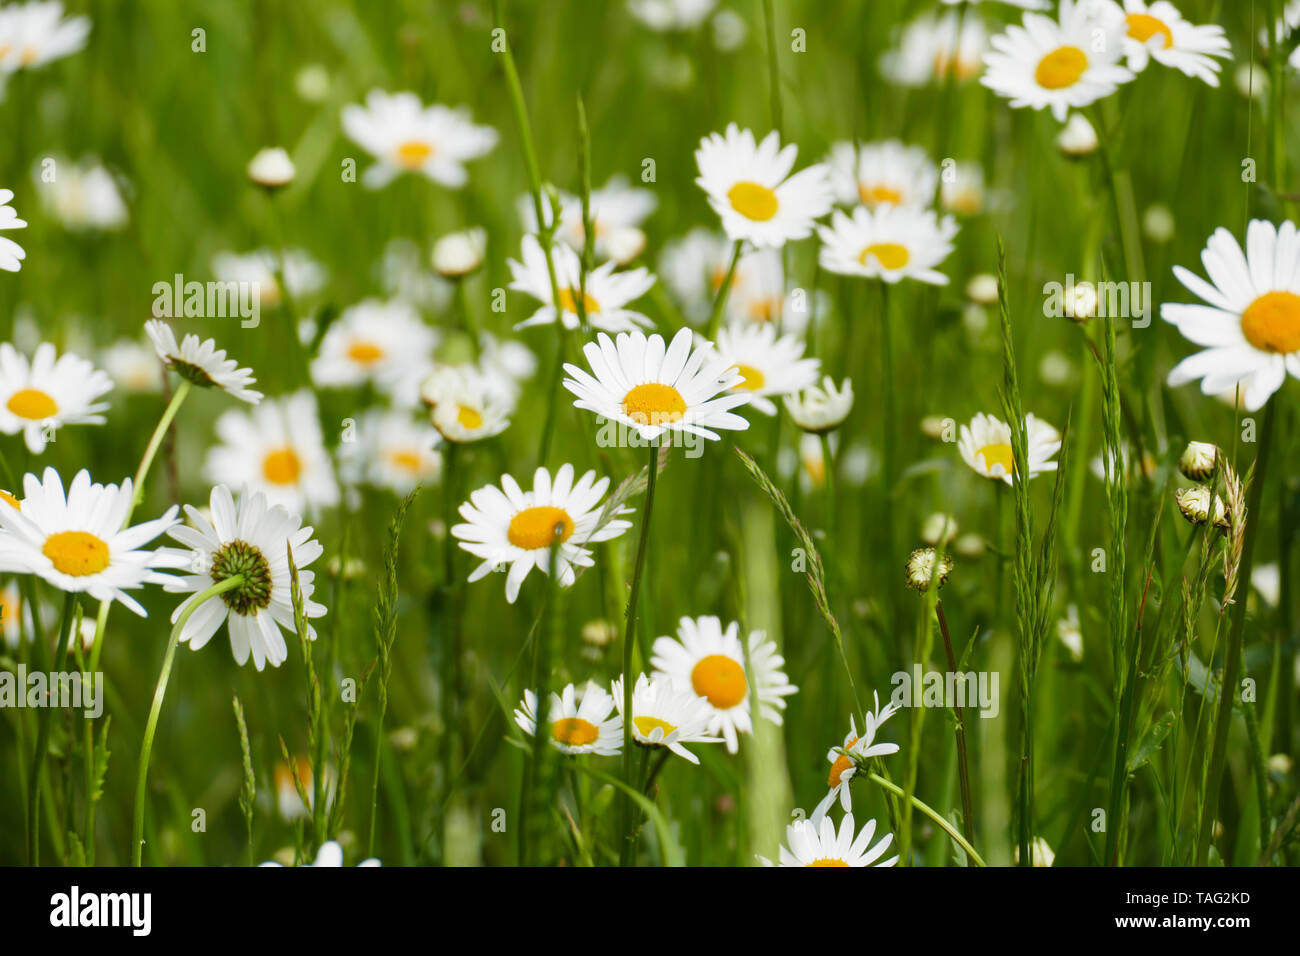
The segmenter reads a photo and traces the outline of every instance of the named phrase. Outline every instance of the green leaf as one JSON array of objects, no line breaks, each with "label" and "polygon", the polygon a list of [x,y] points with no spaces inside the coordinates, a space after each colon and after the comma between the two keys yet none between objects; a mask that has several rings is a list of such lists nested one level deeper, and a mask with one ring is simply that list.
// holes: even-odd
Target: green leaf
[{"label": "green leaf", "polygon": [[1137,747],[1133,750],[1126,769],[1131,774],[1146,764],[1159,749],[1171,731],[1176,719],[1175,714],[1171,711],[1149,725]]}]

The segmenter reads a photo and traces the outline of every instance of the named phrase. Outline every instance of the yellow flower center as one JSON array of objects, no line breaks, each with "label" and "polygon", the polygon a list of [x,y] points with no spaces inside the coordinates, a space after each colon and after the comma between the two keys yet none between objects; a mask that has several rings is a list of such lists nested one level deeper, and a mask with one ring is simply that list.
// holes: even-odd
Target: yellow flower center
[{"label": "yellow flower center", "polygon": [[866,247],[859,256],[860,263],[866,266],[867,256],[874,256],[883,268],[890,270],[896,270],[905,267],[911,259],[907,247],[897,243],[885,242],[887,243],[875,243]]},{"label": "yellow flower center", "polygon": [[683,417],[687,407],[680,393],[672,386],[655,383],[648,383],[635,386],[625,396],[622,404],[625,415],[639,424],[657,425],[677,421]]},{"label": "yellow flower center", "polygon": [[1056,90],[1072,87],[1077,82],[1088,67],[1088,59],[1084,51],[1075,46],[1067,45],[1053,50],[1041,59],[1035,71],[1035,80],[1042,88]]},{"label": "yellow flower center", "polygon": [[267,481],[279,485],[291,485],[297,482],[301,474],[302,468],[300,459],[292,448],[286,447],[272,451],[263,460],[263,474]]},{"label": "yellow flower center", "polygon": [[347,354],[350,359],[358,364],[367,365],[373,364],[385,357],[384,349],[373,343],[366,341],[356,341],[349,346]]},{"label": "yellow flower center", "polygon": [[982,210],[983,198],[979,190],[973,189],[964,189],[952,196],[948,205],[955,211],[963,215],[972,216],[977,214]]},{"label": "yellow flower center", "polygon": [[859,183],[858,190],[860,200],[865,205],[869,206],[884,205],[900,205],[903,201],[902,192],[887,185],[872,185],[864,183]]},{"label": "yellow flower center", "polygon": [[819,858],[805,865],[808,867],[848,867],[848,864],[843,860],[835,858]]},{"label": "yellow flower center", "polygon": [[1260,350],[1281,353],[1289,353],[1300,351],[1300,296],[1290,292],[1273,291],[1256,298],[1242,313],[1242,332],[1250,343]]},{"label": "yellow flower center", "polygon": [[39,58],[39,50],[31,45],[23,49],[21,56],[21,61],[23,66],[30,66]]},{"label": "yellow flower center", "polygon": [[6,502],[16,509],[21,510],[21,505],[18,499],[13,495],[7,491],[0,489],[0,499]]},{"label": "yellow flower center", "polygon": [[1005,474],[1012,474],[1014,470],[1014,458],[1012,446],[1008,443],[997,443],[984,446],[977,451],[976,455],[983,458],[987,470],[991,472],[995,466],[1001,465]]},{"label": "yellow flower center", "polygon": [[[840,784],[843,773],[851,767],[853,762],[851,758],[844,754],[840,754],[833,763],[828,780],[828,787],[832,788]],[[850,748],[857,742],[859,738],[855,736],[850,738],[844,749]]]},{"label": "yellow flower center", "polygon": [[418,451],[407,449],[397,449],[390,452],[389,459],[395,467],[413,474],[418,474],[422,469],[422,457]]},{"label": "yellow flower center", "polygon": [[750,365],[738,364],[734,368],[742,374],[742,381],[735,387],[747,390],[756,391],[763,387],[765,380],[763,373]]},{"label": "yellow flower center", "polygon": [[[519,512],[512,518],[506,535],[511,544],[527,550],[548,549],[555,541],[566,541],[574,531],[574,524],[567,512],[560,508],[549,506],[534,506]],[[557,526],[561,528],[560,533],[556,533]]]},{"label": "yellow flower center", "polygon": [[564,718],[552,723],[552,733],[555,740],[560,743],[571,746],[587,746],[596,742],[599,736],[599,730],[593,723],[580,718]]},{"label": "yellow flower center", "polygon": [[60,573],[75,577],[82,577],[96,574],[104,570],[111,563],[108,545],[95,535],[80,531],[65,531],[51,535],[45,540],[42,551]]},{"label": "yellow flower center", "polygon": [[745,698],[747,691],[747,683],[744,671],[740,664],[727,655],[714,654],[704,657],[697,662],[692,670],[691,681],[696,694],[706,699],[716,708],[723,710],[738,706]]},{"label": "yellow flower center", "polygon": [[659,718],[648,716],[633,717],[633,724],[640,735],[649,738],[656,729],[662,730],[665,739],[676,730],[676,726]]},{"label": "yellow flower center", "polygon": [[1145,44],[1149,39],[1158,34],[1163,37],[1163,47],[1167,49],[1173,46],[1173,37],[1170,28],[1160,19],[1144,13],[1132,13],[1127,15],[1126,22],[1128,35],[1139,42]]},{"label": "yellow flower center", "polygon": [[419,169],[434,154],[434,149],[431,144],[421,141],[407,141],[398,146],[395,153],[395,157],[397,164],[409,170]]},{"label": "yellow flower center", "polygon": [[[577,315],[577,308],[575,290],[564,288],[559,290],[558,296],[562,311]],[[599,303],[587,293],[583,292],[582,297],[584,312],[589,315],[600,313]]]},{"label": "yellow flower center", "polygon": [[753,321],[765,323],[776,320],[781,314],[783,302],[779,297],[761,297],[750,302],[748,308],[749,318]]},{"label": "yellow flower center", "polygon": [[779,205],[775,192],[769,188],[753,182],[743,181],[735,184],[728,190],[727,197],[735,211],[748,219],[756,221],[769,221],[776,215]]},{"label": "yellow flower center", "polygon": [[483,426],[483,418],[481,413],[477,410],[469,406],[457,404],[456,420],[463,427],[471,431],[475,431],[479,429]]},{"label": "yellow flower center", "polygon": [[29,388],[25,388],[14,393],[7,402],[8,409],[18,417],[30,420],[40,420],[47,419],[57,414],[58,406],[51,396],[40,390]]}]

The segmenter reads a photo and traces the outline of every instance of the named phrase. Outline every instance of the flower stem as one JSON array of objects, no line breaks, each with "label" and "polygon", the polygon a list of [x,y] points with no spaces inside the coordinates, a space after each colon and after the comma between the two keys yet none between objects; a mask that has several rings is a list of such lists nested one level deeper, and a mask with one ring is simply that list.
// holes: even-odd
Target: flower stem
[{"label": "flower stem", "polygon": [[[50,732],[50,712],[53,701],[49,700],[41,710],[38,733],[29,780],[27,835],[28,839],[28,858],[31,866],[39,866],[40,799]],[[51,664],[51,670],[57,666],[59,647],[67,647],[62,641],[72,618],[75,594],[66,592],[59,628],[55,637],[54,660]],[[42,636],[35,632],[33,636],[43,658],[46,653]],[[35,621],[40,610],[35,603],[28,603]]]},{"label": "flower stem", "polygon": [[729,266],[722,283],[716,292],[712,308],[709,326],[708,336],[711,341],[716,340],[724,307],[739,259],[741,255],[744,240],[735,240]]},{"label": "flower stem", "polygon": [[763,0],[764,17],[766,30],[768,67],[769,71],[771,122],[773,130],[780,134],[782,127],[782,104],[777,56],[774,7],[773,0]]},{"label": "flower stem", "polygon": [[143,736],[138,771],[133,823],[132,856],[133,866],[141,867],[144,841],[144,806],[148,769],[153,741],[180,635],[189,618],[195,611],[209,600],[244,583],[243,574],[235,574],[199,593],[179,616],[172,629],[153,697],[152,705]]},{"label": "flower stem", "polygon": [[190,381],[182,380],[178,386],[156,427],[133,478],[133,493],[131,509],[123,523],[128,524],[131,514],[143,499],[144,482],[159,448],[171,423],[192,387]]},{"label": "flower stem", "polygon": [[[977,867],[983,867],[987,865],[971,845],[946,818],[913,795],[908,797],[910,804],[927,816],[950,836],[967,854]],[[868,774],[868,778],[896,796],[905,797],[903,789],[878,774],[873,772]]]},{"label": "flower stem", "polygon": [[[954,700],[956,719],[956,737],[963,817],[963,831],[968,841],[973,841],[973,813],[966,736],[963,706]],[[936,598],[936,613],[940,630],[944,643],[949,669],[955,676],[958,668],[941,599]]]}]

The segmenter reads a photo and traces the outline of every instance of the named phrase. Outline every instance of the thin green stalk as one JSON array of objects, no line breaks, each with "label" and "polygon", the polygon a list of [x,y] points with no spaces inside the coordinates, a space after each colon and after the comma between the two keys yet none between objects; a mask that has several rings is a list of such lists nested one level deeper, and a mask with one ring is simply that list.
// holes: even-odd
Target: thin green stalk
[{"label": "thin green stalk", "polygon": [[783,115],[776,41],[775,17],[773,0],[763,0],[763,5],[767,44],[767,54],[769,73],[771,121],[773,130],[781,133]]},{"label": "thin green stalk", "polygon": [[[956,720],[955,732],[958,755],[958,765],[963,817],[963,830],[968,841],[974,842],[974,820],[964,715],[964,709],[959,702],[954,701]],[[950,672],[957,674],[958,666],[941,600],[936,599],[935,609],[941,635],[943,639]]]},{"label": "thin green stalk", "polygon": [[736,240],[733,247],[728,269],[714,297],[708,329],[708,336],[711,341],[716,341],[726,301],[743,247],[743,240]]},{"label": "thin green stalk", "polygon": [[[28,815],[27,828],[29,865],[39,866],[41,784],[44,774],[50,731],[50,713],[53,703],[53,699],[46,701],[40,712],[38,731],[31,772],[28,778]],[[57,662],[59,648],[66,647],[65,634],[71,620],[75,597],[74,592],[66,592],[59,627],[55,636],[54,661]],[[34,634],[42,659],[41,668],[52,670],[47,664],[45,643],[40,634]],[[30,607],[34,620],[38,612],[38,606],[31,602]]]},{"label": "thin green stalk", "polygon": [[962,848],[978,868],[988,866],[973,847],[945,817],[914,796],[906,797],[902,788],[876,773],[870,772],[868,778],[896,796],[906,798],[912,806],[919,810],[948,834],[950,838]]}]

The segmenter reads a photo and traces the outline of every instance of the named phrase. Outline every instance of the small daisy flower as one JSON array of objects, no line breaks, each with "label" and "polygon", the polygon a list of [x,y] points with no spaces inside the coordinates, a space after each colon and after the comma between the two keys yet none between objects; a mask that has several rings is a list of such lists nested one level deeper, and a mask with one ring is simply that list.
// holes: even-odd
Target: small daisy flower
[{"label": "small daisy flower", "polygon": [[[618,755],[622,752],[623,734],[622,718],[615,712],[615,701],[609,693],[599,686],[590,683],[582,690],[580,701],[574,684],[568,684],[560,694],[551,693],[548,716],[551,745],[564,754],[594,754],[602,756]],[[516,724],[530,737],[536,733],[537,696],[533,690],[525,690],[524,701],[514,712]]]},{"label": "small daisy flower", "polygon": [[683,31],[694,29],[706,20],[716,7],[718,0],[628,0],[628,10],[636,19],[649,28],[658,32]]},{"label": "small daisy flower", "polygon": [[758,246],[780,247],[789,241],[805,238],[812,233],[814,221],[829,212],[832,200],[832,190],[825,166],[815,164],[791,176],[798,149],[792,143],[781,148],[779,135],[774,131],[757,144],[752,132],[731,123],[723,134],[714,133],[703,139],[695,154],[700,175],[695,181],[707,193],[710,204],[720,217],[724,229],[732,240],[747,240]]},{"label": "small daisy flower", "polygon": [[414,422],[407,412],[398,410],[369,409],[358,418],[351,440],[344,439],[339,449],[341,474],[347,484],[365,483],[373,487],[389,490],[404,496],[420,484],[437,481],[442,472],[442,457],[438,450],[439,434],[430,424]]},{"label": "small daisy flower", "polygon": [[33,167],[33,176],[43,207],[66,228],[75,231],[99,230],[110,231],[123,228],[128,222],[128,210],[117,182],[112,174],[96,160],[89,159],[76,163],[61,157],[47,157],[54,163],[57,174],[53,180],[46,179],[44,161]]},{"label": "small daisy flower", "polygon": [[990,40],[993,50],[983,56],[987,69],[980,83],[1009,100],[1013,108],[1049,109],[1059,122],[1064,122],[1070,110],[1086,106],[1113,93],[1117,86],[1132,79],[1134,74],[1118,63],[1122,53],[1123,24],[1097,15],[1097,5],[1091,0],[1062,0],[1058,20],[1036,13],[1025,13],[1022,26],[1012,25]]},{"label": "small daisy flower", "polygon": [[[336,841],[328,841],[320,846],[314,862],[301,865],[304,867],[319,868],[342,868],[344,864],[344,854],[341,844]],[[381,867],[383,863],[377,858],[369,858],[355,865],[358,867]],[[285,864],[274,861],[268,861],[258,865],[262,867],[281,867]]]},{"label": "small daisy flower", "polygon": [[[635,743],[651,747],[663,747],[694,764],[699,765],[699,758],[683,746],[688,743],[721,743],[722,739],[708,729],[714,718],[712,707],[706,699],[696,695],[688,686],[682,686],[665,676],[648,677],[640,673],[632,691],[632,736]],[[612,695],[620,715],[625,720],[623,678],[619,677],[612,684]]]},{"label": "small daisy flower", "polygon": [[835,273],[880,279],[891,284],[908,278],[934,285],[947,285],[949,278],[936,268],[952,251],[958,227],[950,215],[939,220],[934,210],[905,207],[883,206],[874,210],[859,206],[848,215],[838,210],[833,214],[830,225],[817,227],[822,244],[819,257],[822,267]]},{"label": "small daisy flower", "polygon": [[470,499],[458,509],[465,522],[450,529],[462,548],[483,561],[467,579],[475,582],[493,571],[509,566],[505,589],[509,604],[516,600],[523,581],[534,567],[549,575],[550,551],[556,543],[557,578],[561,586],[570,587],[576,578],[576,568],[595,564],[588,545],[613,539],[631,527],[631,522],[614,518],[601,525],[601,502],[610,481],[590,470],[575,482],[573,465],[565,464],[553,476],[545,467],[535,470],[532,490],[523,491],[513,477],[505,474],[498,485],[487,485],[471,493]]},{"label": "small daisy flower", "polygon": [[[213,256],[213,271],[221,281],[246,282],[255,285],[261,305],[277,305],[283,300],[283,293],[276,277],[281,265],[279,255],[269,249],[260,249],[246,254],[223,252]],[[292,298],[296,300],[314,293],[325,284],[325,270],[309,255],[301,249],[285,248],[283,265],[284,281]]]},{"label": "small daisy flower", "polygon": [[820,360],[803,357],[805,346],[802,340],[793,335],[777,336],[777,329],[771,324],[757,325],[746,323],[729,326],[720,330],[715,348],[717,355],[730,363],[741,375],[741,380],[732,390],[749,394],[751,406],[766,415],[775,415],[777,408],[768,396],[785,396],[795,394],[815,383],[820,372]]},{"label": "small daisy flower", "polygon": [[786,396],[783,401],[786,409],[797,426],[806,433],[823,434],[839,427],[847,418],[852,408],[854,399],[851,380],[846,378],[838,390],[831,377],[827,376],[818,384],[809,385],[801,394]]},{"label": "small daisy flower", "polygon": [[693,332],[681,328],[667,347],[662,337],[635,332],[619,334],[616,341],[601,333],[596,343],[588,343],[583,349],[592,374],[568,363],[563,367],[570,377],[562,384],[577,397],[573,405],[635,428],[642,439],[653,440],[670,431],[688,432],[715,440],[720,437],[714,428],[744,430],[749,422],[730,411],[750,401],[749,393],[730,392],[741,383],[741,373],[709,347],[692,347]]},{"label": "small daisy flower", "polygon": [[446,441],[459,444],[481,441],[499,434],[509,426],[517,388],[502,383],[499,376],[487,374],[475,367],[448,367],[437,368],[422,384],[420,392],[421,400],[430,410],[430,421]]},{"label": "small daisy flower", "polygon": [[1243,408],[1254,413],[1282,386],[1288,373],[1300,379],[1300,237],[1295,224],[1287,220],[1279,228],[1263,220],[1252,220],[1247,229],[1245,253],[1229,231],[1220,227],[1209,239],[1201,257],[1210,282],[1179,266],[1173,267],[1176,278],[1205,304],[1161,303],[1161,318],[1177,327],[1184,337],[1205,349],[1182,360],[1168,375],[1168,384],[1175,387],[1199,379],[1204,395],[1226,392],[1241,384]]},{"label": "small daisy flower", "polygon": [[70,353],[58,357],[53,344],[40,343],[30,362],[9,343],[0,345],[0,433],[11,435],[22,432],[28,449],[34,454],[42,453],[53,430],[72,424],[103,424],[108,403],[95,401],[114,387],[109,376],[88,361]]},{"label": "small daisy flower", "polygon": [[[598,260],[611,260],[622,265],[637,257],[645,244],[645,237],[640,227],[657,206],[658,199],[655,193],[647,189],[632,187],[625,176],[617,175],[610,178],[604,186],[592,191],[589,198],[589,208],[595,231],[594,251]],[[545,214],[555,226],[554,238],[579,252],[584,248],[586,239],[581,198],[564,192],[558,192],[559,214],[551,207],[550,198],[544,195]],[[529,193],[520,198],[519,205],[525,233],[539,233],[533,198]]]},{"label": "small daisy flower", "polygon": [[654,277],[645,267],[615,273],[615,263],[607,262],[587,273],[585,289],[581,282],[581,263],[577,252],[562,243],[552,246],[552,259],[559,291],[559,309],[555,304],[545,253],[535,236],[525,235],[522,244],[522,261],[508,260],[513,279],[508,288],[523,292],[543,303],[528,319],[516,324],[517,329],[560,321],[567,330],[579,327],[579,300],[591,328],[609,331],[621,331],[654,324],[648,317],[626,306],[646,293],[654,283]]},{"label": "small daisy flower", "polygon": [[342,111],[342,127],[347,136],[375,157],[377,162],[365,171],[362,180],[369,189],[382,188],[403,172],[417,172],[448,188],[461,188],[469,178],[463,164],[489,152],[497,143],[498,133],[490,127],[474,125],[467,109],[454,109],[438,104],[424,106],[416,94],[409,92],[389,93],[376,89],[367,94],[365,107],[349,103]]},{"label": "small daisy flower", "polygon": [[864,714],[864,731],[859,735],[854,717],[850,716],[850,729],[840,748],[832,748],[826,755],[831,767],[828,778],[828,793],[815,810],[812,817],[822,817],[838,797],[844,813],[852,812],[851,781],[855,775],[859,762],[896,753],[899,749],[898,745],[887,742],[876,743],[875,737],[881,725],[896,713],[899,708],[891,702],[881,708],[877,694],[873,693],[874,709]]},{"label": "small daisy flower", "polygon": [[346,309],[325,333],[316,358],[311,362],[311,377],[318,386],[343,387],[371,383],[403,406],[415,406],[420,383],[431,369],[433,352],[438,342],[438,334],[423,323],[413,307],[404,302],[367,299]]},{"label": "small daisy flower", "polygon": [[41,479],[32,473],[25,476],[21,508],[16,508],[7,497],[0,500],[0,569],[36,575],[66,593],[85,593],[97,601],[118,601],[138,615],[147,616],[143,607],[125,592],[150,584],[167,584],[175,579],[157,569],[178,567],[164,548],[150,553],[139,548],[176,524],[178,509],[173,505],[161,518],[128,527],[124,524],[132,505],[134,489],[129,478],[119,486],[94,484],[87,470],[78,471],[65,493],[61,478],[53,468],[46,468]]},{"label": "small daisy flower", "polygon": [[215,428],[221,444],[209,450],[205,465],[205,474],[212,483],[238,487],[248,486],[252,492],[264,492],[272,505],[281,505],[293,512],[332,506],[339,502],[339,491],[322,437],[315,396],[309,391],[305,390],[277,399],[267,399],[249,411],[229,410],[218,418]]},{"label": "small daisy flower", "polygon": [[779,867],[866,867],[870,866],[891,867],[897,863],[898,855],[885,860],[880,860],[892,841],[892,834],[887,834],[873,846],[869,846],[875,833],[875,820],[869,820],[860,833],[855,836],[855,822],[852,813],[845,813],[838,830],[827,816],[815,816],[809,819],[796,821],[788,826],[786,840],[790,848],[781,847]]},{"label": "small daisy flower", "polygon": [[985,203],[984,172],[979,162],[958,162],[953,165],[950,175],[945,172],[940,187],[940,200],[943,208],[959,215],[967,217],[977,215],[984,209]]},{"label": "small daisy flower", "polygon": [[1105,16],[1123,24],[1123,49],[1129,69],[1134,73],[1141,73],[1152,59],[1214,87],[1218,87],[1221,65],[1215,58],[1231,59],[1231,48],[1222,27],[1217,25],[1195,25],[1185,20],[1179,10],[1166,0],[1124,0],[1122,5],[1114,0],[1102,0]]},{"label": "small daisy flower", "polygon": [[[235,662],[244,666],[251,654],[255,669],[262,671],[268,661],[275,668],[287,660],[287,647],[281,628],[296,636],[291,590],[290,549],[297,570],[304,612],[308,620],[323,616],[327,608],[311,600],[314,589],[314,572],[304,569],[324,553],[310,526],[303,527],[301,517],[278,505],[271,505],[263,493],[251,493],[245,488],[237,505],[225,484],[213,488],[210,497],[210,521],[197,509],[187,504],[185,511],[191,525],[176,525],[168,534],[187,549],[161,548],[180,566],[188,567],[193,573],[171,581],[166,588],[171,593],[191,593],[172,613],[173,625],[204,590],[240,573],[244,583],[206,600],[191,613],[178,639],[197,651],[226,623]],[[316,639],[315,629],[307,623],[307,638]]]},{"label": "small daisy flower", "polygon": [[[796,301],[794,292],[787,292],[780,250],[772,248],[745,248],[737,262],[725,304],[725,316],[728,322],[780,323],[784,331],[801,334],[808,322],[809,310],[805,295]],[[698,325],[707,322],[710,317],[714,300],[727,276],[734,247],[723,235],[704,228],[698,228],[667,244],[660,259],[661,275],[682,304],[688,321]]]},{"label": "small daisy flower", "polygon": [[1081,662],[1084,654],[1083,636],[1077,604],[1070,604],[1066,610],[1066,616],[1056,622],[1056,635],[1069,654],[1072,661],[1076,663]]},{"label": "small daisy flower", "polygon": [[951,74],[960,83],[978,75],[981,67],[981,57],[988,45],[987,31],[978,16],[962,16],[958,33],[958,15],[946,12],[943,16],[923,15],[903,27],[897,48],[888,51],[880,58],[880,72],[891,82],[904,87],[921,87],[935,82],[944,83]]},{"label": "small daisy flower", "polygon": [[248,387],[256,383],[250,369],[238,367],[237,362],[226,358],[226,352],[216,348],[214,339],[200,340],[196,334],[187,334],[179,347],[173,329],[165,322],[153,318],[145,323],[145,330],[154,347],[158,357],[166,366],[191,384],[204,388],[217,388],[246,403],[257,404],[264,395]]},{"label": "small daisy flower", "polygon": [[63,20],[64,8],[60,0],[30,0],[26,3],[9,5],[0,12],[0,72],[10,72],[25,68],[34,69],[80,51],[85,45],[91,26],[90,17],[78,16]]},{"label": "small daisy flower", "polygon": [[[25,250],[15,241],[0,235],[0,269],[11,272],[20,271],[22,261],[26,256]],[[10,203],[14,195],[12,191],[7,189],[0,189],[0,231],[26,228],[27,222],[19,218]]]},{"label": "small daisy flower", "polygon": [[[1002,480],[1009,485],[1014,484],[1013,475],[1015,470],[1010,427],[991,415],[977,414],[969,425],[961,425],[958,445],[961,456],[971,469],[986,478]],[[1061,447],[1061,436],[1057,429],[1028,413],[1025,422],[1027,441],[1029,475],[1031,479],[1041,473],[1057,470],[1057,462],[1049,460]]]},{"label": "small daisy flower", "polygon": [[764,631],[752,631],[744,648],[739,635],[739,623],[732,621],[724,630],[718,617],[706,616],[694,619],[684,616],[679,622],[676,639],[660,636],[654,643],[651,664],[655,669],[653,678],[666,677],[682,688],[688,686],[708,703],[711,712],[708,733],[723,735],[730,753],[738,752],[738,735],[752,733],[751,690],[746,670],[747,655],[762,716],[778,725],[782,723],[786,697],[798,691],[783,671],[784,661],[774,641],[766,641]]},{"label": "small daisy flower", "polygon": [[131,393],[155,393],[161,390],[164,373],[155,350],[151,346],[136,339],[123,338],[115,342],[100,353],[99,361],[117,387]]},{"label": "small daisy flower", "polygon": [[852,142],[839,142],[832,145],[827,163],[838,202],[851,205],[861,204],[871,208],[886,206],[927,206],[933,201],[939,181],[938,169],[922,148],[906,145],[896,139],[859,145]]}]

